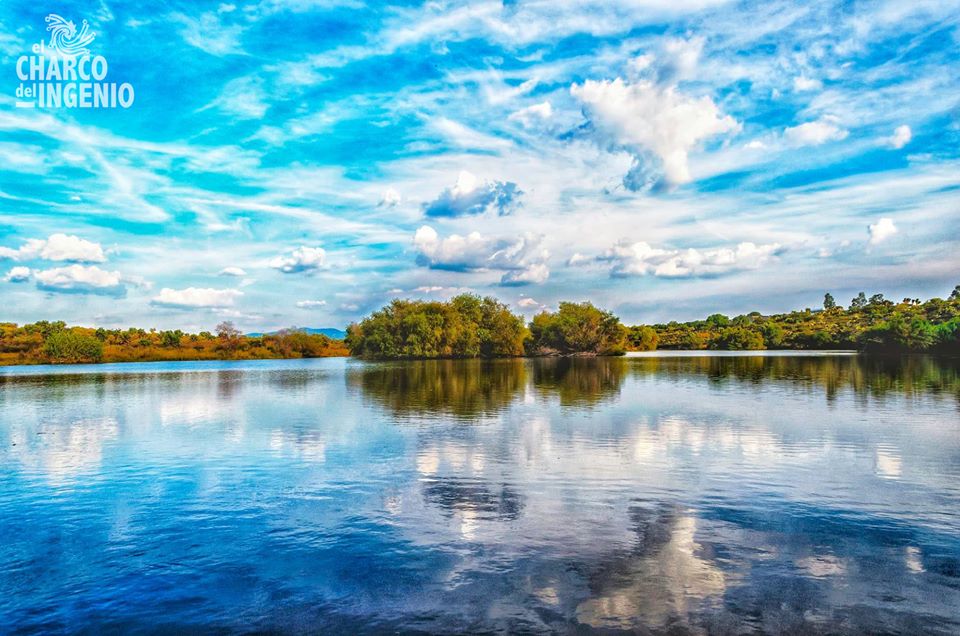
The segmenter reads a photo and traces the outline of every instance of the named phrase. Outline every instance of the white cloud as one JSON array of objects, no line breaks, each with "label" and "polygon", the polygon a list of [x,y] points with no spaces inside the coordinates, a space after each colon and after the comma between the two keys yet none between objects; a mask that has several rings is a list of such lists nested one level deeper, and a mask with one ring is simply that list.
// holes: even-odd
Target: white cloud
[{"label": "white cloud", "polygon": [[836,141],[844,139],[849,135],[848,131],[837,125],[833,119],[824,117],[817,121],[807,122],[794,127],[785,128],[784,134],[787,139],[798,146],[813,146],[820,145],[829,141]]},{"label": "white cloud", "polygon": [[526,308],[539,307],[540,305],[537,301],[532,298],[528,297],[524,297],[517,301],[517,305],[522,308]]},{"label": "white cloud", "polygon": [[237,299],[244,294],[241,291],[230,289],[196,288],[192,287],[180,290],[168,288],[161,289],[160,293],[151,300],[151,304],[159,306],[178,308],[219,308],[232,307]]},{"label": "white cloud", "polygon": [[613,263],[609,272],[612,277],[642,276],[650,274],[655,276],[676,278],[719,275],[739,270],[756,269],[765,264],[782,249],[778,243],[758,245],[751,242],[743,242],[732,248],[687,249],[681,250],[653,248],[647,243],[622,241],[597,257],[597,261]]},{"label": "white cloud", "polygon": [[520,109],[508,116],[508,120],[513,121],[519,121],[525,128],[533,127],[536,123],[551,119],[553,113],[553,109],[549,100]]},{"label": "white cloud", "polygon": [[544,263],[537,263],[526,266],[524,269],[509,271],[501,279],[501,285],[512,286],[516,286],[528,284],[537,284],[545,282],[549,277],[549,268]]},{"label": "white cloud", "polygon": [[898,229],[891,218],[885,217],[879,219],[877,222],[868,226],[869,236],[869,245],[876,245],[884,241],[898,233]]},{"label": "white cloud", "polygon": [[15,283],[27,282],[31,276],[31,271],[28,267],[18,266],[9,270],[3,280],[6,282]]},{"label": "white cloud", "polygon": [[440,238],[435,230],[428,226],[423,226],[416,231],[413,242],[418,254],[417,261],[420,265],[436,269],[465,272],[490,271],[503,271],[500,285],[513,286],[544,282],[550,276],[546,263],[550,253],[540,245],[543,238],[529,233],[513,239],[496,239],[483,236],[476,231],[464,236],[453,234],[445,238]]},{"label": "white cloud", "polygon": [[398,191],[391,187],[384,191],[378,205],[382,207],[394,207],[400,204],[402,200],[402,196]]},{"label": "white cloud", "polygon": [[687,39],[681,38],[670,38],[663,44],[663,56],[659,73],[660,81],[669,83],[692,77],[696,69],[705,43],[705,37],[692,37]]},{"label": "white cloud", "polygon": [[[692,180],[688,164],[688,154],[705,140],[720,134],[737,131],[741,127],[736,120],[723,114],[710,97],[689,97],[672,86],[665,87],[648,80],[642,80],[632,84],[618,78],[612,81],[600,81],[588,80],[581,85],[571,85],[571,94],[584,105],[585,111],[601,144],[630,151],[641,161],[651,153],[660,161],[663,174],[662,180],[669,186],[687,183]],[[636,175],[628,175],[625,184],[631,189],[638,189]]]},{"label": "white cloud", "polygon": [[317,309],[326,306],[326,301],[322,300],[303,300],[296,302],[296,307],[303,309]]},{"label": "white cloud", "polygon": [[89,241],[76,236],[57,233],[45,239],[29,239],[18,249],[0,247],[0,258],[9,258],[15,260],[41,259],[52,261],[89,262],[106,262],[106,257],[100,244]]},{"label": "white cloud", "polygon": [[424,214],[433,217],[452,217],[481,214],[489,211],[501,215],[508,215],[516,208],[523,193],[514,182],[482,181],[466,170],[460,172],[455,185],[442,191],[436,199],[424,205]]},{"label": "white cloud", "polygon": [[818,90],[822,88],[822,83],[820,80],[813,78],[808,78],[804,76],[799,76],[794,79],[793,84],[794,90],[800,92]]},{"label": "white cloud", "polygon": [[180,34],[187,43],[214,56],[224,56],[230,54],[238,54],[243,52],[240,46],[240,41],[243,31],[243,27],[239,25],[225,25],[215,12],[206,12],[195,18],[179,13],[170,14],[168,18],[170,22],[180,25]]},{"label": "white cloud", "polygon": [[218,273],[218,276],[243,277],[247,275],[246,271],[239,267],[231,266],[223,269]]},{"label": "white cloud", "polygon": [[270,261],[270,266],[284,273],[289,273],[314,272],[325,267],[326,261],[326,253],[324,249],[319,247],[312,247],[302,246],[291,251],[285,256],[279,256]]},{"label": "white cloud", "polygon": [[892,136],[886,139],[886,144],[893,149],[901,149],[912,140],[912,131],[909,125],[900,125],[895,130]]},{"label": "white cloud", "polygon": [[269,106],[261,78],[247,76],[232,80],[226,84],[218,98],[200,110],[213,107],[239,120],[246,120],[261,119],[267,111]]},{"label": "white cloud", "polygon": [[121,297],[127,293],[121,274],[115,271],[107,271],[94,266],[83,266],[74,264],[69,266],[39,271],[35,271],[34,276],[38,288],[44,291],[63,293],[83,293]]}]

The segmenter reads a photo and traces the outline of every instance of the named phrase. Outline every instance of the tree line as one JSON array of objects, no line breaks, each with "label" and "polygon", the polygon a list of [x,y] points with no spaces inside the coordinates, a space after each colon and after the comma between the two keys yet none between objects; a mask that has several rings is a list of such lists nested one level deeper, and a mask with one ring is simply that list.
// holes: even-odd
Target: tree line
[{"label": "tree line", "polygon": [[0,323],[0,364],[15,364],[181,360],[299,358],[352,355],[372,359],[492,358],[528,356],[606,356],[659,349],[759,350],[764,349],[853,349],[881,353],[926,352],[960,354],[960,284],[946,298],[888,300],[881,294],[858,294],[845,309],[827,292],[821,307],[765,316],[758,311],[732,317],[717,313],[700,320],[625,327],[616,315],[587,303],[560,302],[557,311],[541,311],[528,322],[495,298],[462,293],[448,301],[396,300],[349,327],[344,342],[293,328],[260,336],[244,336],[229,322],[221,323],[214,332],[186,333],[180,330],[170,331],[68,327],[63,321],[26,324]]},{"label": "tree line", "polygon": [[163,361],[168,360],[246,359],[304,358],[348,355],[344,343],[321,334],[312,334],[293,328],[261,336],[245,336],[229,321],[220,323],[214,332],[186,333],[181,330],[109,329],[68,326],[62,321],[42,321],[20,326],[13,323],[0,323],[0,364],[42,364]]},{"label": "tree line", "polygon": [[655,347],[666,349],[756,350],[767,349],[851,349],[877,353],[905,353],[909,352],[960,353],[960,284],[945,299],[934,298],[924,301],[908,297],[897,303],[887,299],[881,293],[869,297],[862,291],[845,308],[837,303],[832,294],[826,293],[821,307],[765,316],[757,312],[732,317],[716,314],[692,322],[672,322],[644,327],[655,332]]}]

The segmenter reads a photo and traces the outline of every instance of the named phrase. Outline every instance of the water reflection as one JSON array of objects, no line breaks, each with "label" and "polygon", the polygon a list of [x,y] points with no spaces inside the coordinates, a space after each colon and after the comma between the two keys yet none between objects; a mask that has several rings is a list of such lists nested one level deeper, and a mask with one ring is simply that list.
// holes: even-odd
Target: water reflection
[{"label": "water reflection", "polygon": [[473,418],[497,413],[521,396],[526,383],[527,367],[523,360],[510,359],[489,361],[473,360],[435,360],[398,363],[371,363],[352,368],[348,374],[348,383],[361,389],[363,394],[388,408],[397,416],[424,416],[443,415],[461,418]]},{"label": "water reflection", "polygon": [[956,363],[924,359],[877,361],[849,358],[746,358],[453,361],[383,364],[330,360],[236,368],[227,363],[184,372],[175,364],[148,371],[20,377],[0,374],[0,611],[0,632],[325,632],[954,633],[960,630],[960,448]]}]

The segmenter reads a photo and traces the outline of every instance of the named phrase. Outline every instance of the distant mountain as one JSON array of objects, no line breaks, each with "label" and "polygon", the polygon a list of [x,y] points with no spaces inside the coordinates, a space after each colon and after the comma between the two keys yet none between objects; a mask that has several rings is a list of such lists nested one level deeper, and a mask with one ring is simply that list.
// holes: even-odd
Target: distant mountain
[{"label": "distant mountain", "polygon": [[[332,339],[342,340],[346,337],[346,332],[342,330],[334,328],[319,328],[295,327],[293,328],[311,334],[319,334],[324,335]],[[245,336],[252,337],[260,337],[264,335],[275,335],[279,331],[266,332],[268,333],[258,332],[249,333]]]}]

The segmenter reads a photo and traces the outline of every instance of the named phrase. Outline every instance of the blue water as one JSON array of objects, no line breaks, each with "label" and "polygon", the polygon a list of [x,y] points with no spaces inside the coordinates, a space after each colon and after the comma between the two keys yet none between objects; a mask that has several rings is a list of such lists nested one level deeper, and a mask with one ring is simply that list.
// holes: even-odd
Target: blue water
[{"label": "blue water", "polygon": [[960,633],[960,364],[928,359],[873,361],[845,355],[769,357],[641,357],[629,359],[366,363],[346,359],[0,368],[0,633],[449,633],[453,632],[826,633]]}]

